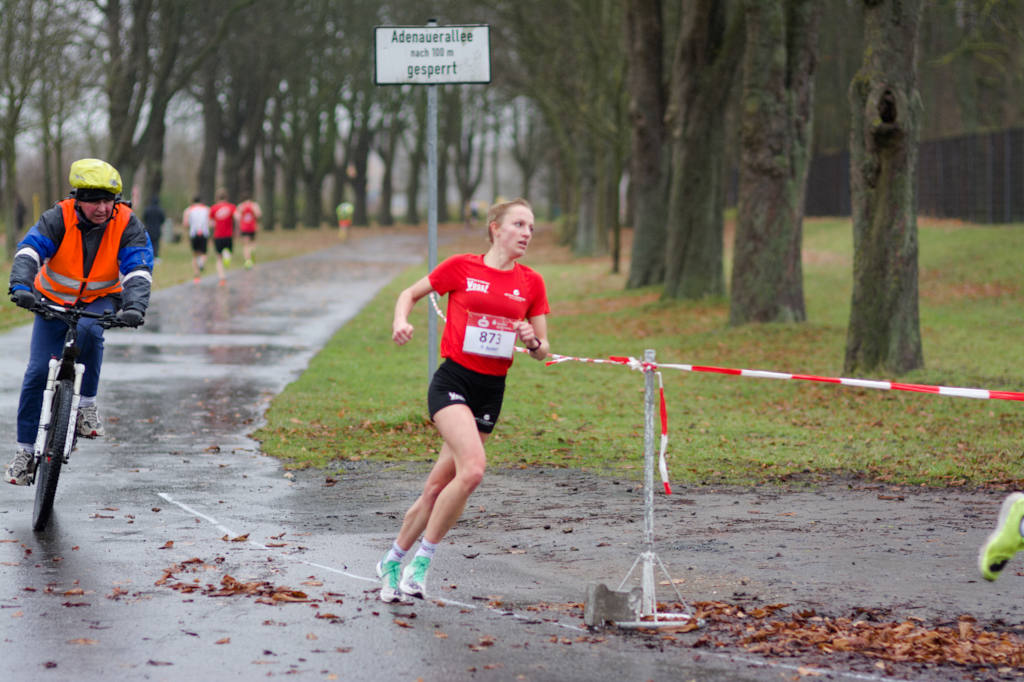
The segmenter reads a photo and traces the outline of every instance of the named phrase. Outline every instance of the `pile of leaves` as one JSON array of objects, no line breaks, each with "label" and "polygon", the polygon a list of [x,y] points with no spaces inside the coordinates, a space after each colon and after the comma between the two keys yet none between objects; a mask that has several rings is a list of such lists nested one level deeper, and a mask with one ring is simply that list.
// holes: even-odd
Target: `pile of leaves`
[{"label": "pile of leaves", "polygon": [[[857,617],[820,616],[811,609],[789,614],[789,618],[772,616],[787,608],[788,604],[775,604],[749,608],[716,601],[695,603],[695,617],[704,621],[703,627],[688,623],[669,630],[677,633],[698,630],[704,633],[691,645],[697,647],[741,646],[750,652],[768,656],[793,657],[813,652],[820,654],[848,653],[900,663],[990,665],[1008,669],[1024,668],[1024,639],[1012,633],[978,629],[975,619],[968,615],[960,616],[954,625],[930,627],[921,619],[909,618],[900,622],[877,622],[866,609]],[[659,605],[659,610],[679,610],[680,605]]]},{"label": "pile of leaves", "polygon": [[198,577],[187,583],[175,577],[180,573],[196,573],[218,568],[223,559],[219,557],[213,565],[207,564],[200,558],[193,558],[172,565],[164,571],[163,576],[154,583],[158,586],[165,586],[183,593],[197,593],[211,597],[248,596],[255,597],[258,603],[274,604],[283,603],[308,603],[314,601],[305,592],[287,587],[274,585],[266,581],[241,581],[226,573],[221,578],[218,584],[203,584]]}]

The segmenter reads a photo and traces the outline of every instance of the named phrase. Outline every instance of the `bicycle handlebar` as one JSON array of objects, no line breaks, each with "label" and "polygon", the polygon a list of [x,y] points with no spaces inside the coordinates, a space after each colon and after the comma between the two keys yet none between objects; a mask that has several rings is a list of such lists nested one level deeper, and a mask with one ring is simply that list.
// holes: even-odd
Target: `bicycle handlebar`
[{"label": "bicycle handlebar", "polygon": [[97,319],[99,324],[105,329],[120,327],[129,327],[115,312],[110,311],[96,312],[87,310],[83,308],[70,307],[46,301],[40,301],[27,310],[41,315],[46,319],[60,319],[69,325],[75,325],[82,317]]}]

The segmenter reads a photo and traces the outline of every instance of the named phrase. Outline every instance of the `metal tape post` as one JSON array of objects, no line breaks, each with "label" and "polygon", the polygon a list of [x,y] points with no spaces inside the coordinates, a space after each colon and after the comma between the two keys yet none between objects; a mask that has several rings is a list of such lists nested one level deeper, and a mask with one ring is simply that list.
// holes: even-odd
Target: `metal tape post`
[{"label": "metal tape post", "polygon": [[[639,618],[633,621],[614,621],[615,625],[622,627],[640,628],[665,627],[691,621],[694,617],[663,563],[654,550],[654,473],[655,451],[655,373],[657,369],[654,349],[646,349],[644,354],[645,402],[644,453],[644,549],[639,555],[619,586],[620,592],[641,561],[641,583],[642,593]],[[655,574],[655,562],[659,567],[686,611],[658,613],[657,608]]]}]

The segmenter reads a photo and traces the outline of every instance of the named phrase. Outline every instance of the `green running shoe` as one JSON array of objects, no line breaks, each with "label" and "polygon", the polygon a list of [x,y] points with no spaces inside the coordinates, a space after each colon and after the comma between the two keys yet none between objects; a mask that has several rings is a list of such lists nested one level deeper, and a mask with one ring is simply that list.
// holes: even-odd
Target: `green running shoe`
[{"label": "green running shoe", "polygon": [[998,578],[1007,562],[1019,551],[1024,548],[1024,539],[1021,534],[1021,522],[1024,517],[1024,493],[1016,492],[1006,497],[1001,507],[996,527],[979,551],[979,569],[986,580],[993,581]]},{"label": "green running shoe", "polygon": [[425,579],[431,563],[431,559],[426,556],[416,556],[408,566],[403,570],[400,586],[400,590],[405,594],[414,597],[425,598]]},{"label": "green running shoe", "polygon": [[401,564],[399,561],[388,561],[381,559],[376,566],[376,572],[382,583],[380,594],[381,601],[392,603],[401,601],[401,596],[399,592],[399,579]]}]

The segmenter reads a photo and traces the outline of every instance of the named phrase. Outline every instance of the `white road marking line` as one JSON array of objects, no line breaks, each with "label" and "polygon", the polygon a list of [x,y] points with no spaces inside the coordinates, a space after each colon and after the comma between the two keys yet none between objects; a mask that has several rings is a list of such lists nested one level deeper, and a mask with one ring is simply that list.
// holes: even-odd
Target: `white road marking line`
[{"label": "white road marking line", "polygon": [[[775,662],[768,660],[752,659],[741,656],[714,652],[702,651],[701,656],[715,657],[754,666],[794,671],[806,671],[812,674],[833,675],[851,679],[880,682],[887,678],[831,669],[820,669]],[[524,615],[511,611],[494,608],[487,606],[487,610],[502,616],[510,616],[529,623],[554,625],[558,627],[579,632],[589,632],[588,628]],[[236,536],[235,532],[223,525],[213,517],[198,511],[188,505],[173,498],[168,493],[158,492],[158,496],[186,512],[206,521],[227,535]],[[290,556],[282,552],[275,552],[280,556],[295,562],[362,581],[377,583],[378,579],[365,577],[340,569],[299,558]],[[478,605],[442,598],[429,598],[425,602],[436,602],[476,610]],[[270,551],[274,549],[253,540],[248,540],[248,544],[265,551]]]}]

